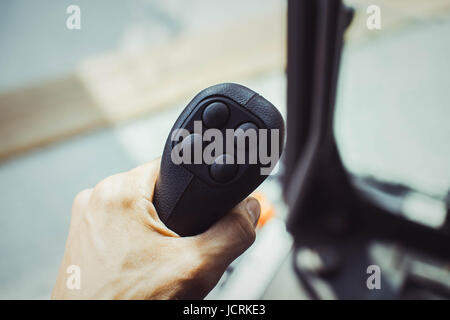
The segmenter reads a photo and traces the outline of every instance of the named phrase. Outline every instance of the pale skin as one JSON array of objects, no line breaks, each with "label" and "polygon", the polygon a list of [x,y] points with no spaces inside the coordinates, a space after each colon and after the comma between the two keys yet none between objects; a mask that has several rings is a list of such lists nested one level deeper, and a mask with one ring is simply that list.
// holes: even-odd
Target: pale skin
[{"label": "pale skin", "polygon": [[[84,190],[77,195],[73,203],[71,222],[64,255],[52,294],[52,299],[202,299],[214,287],[229,264],[246,250],[255,241],[255,227],[261,210],[257,200],[250,197],[244,200],[207,231],[199,235],[191,237],[180,237],[161,222],[152,203],[154,187],[159,169],[159,158],[133,170],[108,177],[91,189]],[[80,289],[68,289],[66,282],[69,276],[66,271],[70,265],[80,266]]]}]

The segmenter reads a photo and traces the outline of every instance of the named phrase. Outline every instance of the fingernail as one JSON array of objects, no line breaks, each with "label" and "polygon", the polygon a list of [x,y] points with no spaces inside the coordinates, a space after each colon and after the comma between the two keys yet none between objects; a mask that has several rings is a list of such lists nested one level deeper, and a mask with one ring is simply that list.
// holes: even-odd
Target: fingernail
[{"label": "fingernail", "polygon": [[260,215],[260,207],[259,202],[255,199],[249,199],[246,204],[247,211],[254,225],[255,227],[257,223]]}]

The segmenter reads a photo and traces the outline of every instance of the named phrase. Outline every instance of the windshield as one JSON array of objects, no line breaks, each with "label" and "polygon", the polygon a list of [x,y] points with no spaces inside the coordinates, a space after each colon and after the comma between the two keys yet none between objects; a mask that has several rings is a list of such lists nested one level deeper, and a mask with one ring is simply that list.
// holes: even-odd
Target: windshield
[{"label": "windshield", "polygon": [[439,199],[446,198],[450,185],[450,104],[450,6],[448,1],[427,1],[425,7],[423,1],[380,1],[380,29],[370,30],[365,21],[371,16],[367,1],[347,1],[357,12],[352,24],[346,34],[346,43],[342,58],[335,121],[335,133],[342,158],[348,170],[356,175],[367,176],[386,182],[403,184],[418,191]]}]

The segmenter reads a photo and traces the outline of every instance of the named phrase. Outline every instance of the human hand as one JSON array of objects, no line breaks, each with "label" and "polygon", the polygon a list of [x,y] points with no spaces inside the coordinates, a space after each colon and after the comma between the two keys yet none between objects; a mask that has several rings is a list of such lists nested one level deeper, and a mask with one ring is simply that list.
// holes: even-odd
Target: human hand
[{"label": "human hand", "polygon": [[[250,197],[244,200],[207,231],[199,235],[191,237],[180,237],[164,225],[160,220],[152,203],[153,191],[159,168],[159,158],[150,163],[138,167],[130,171],[108,177],[91,189],[84,190],[77,195],[73,203],[71,222],[64,255],[55,286],[52,293],[52,299],[202,299],[214,287],[230,263],[246,250],[255,240],[255,228],[261,210],[257,200]],[[80,272],[80,289],[69,289],[66,284],[69,276],[66,272],[70,265],[78,265]]]}]

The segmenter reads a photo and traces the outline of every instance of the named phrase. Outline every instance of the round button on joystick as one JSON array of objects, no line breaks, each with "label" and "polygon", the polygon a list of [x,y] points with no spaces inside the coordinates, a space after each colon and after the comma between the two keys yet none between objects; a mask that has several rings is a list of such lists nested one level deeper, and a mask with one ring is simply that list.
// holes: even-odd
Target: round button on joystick
[{"label": "round button on joystick", "polygon": [[230,155],[224,154],[217,157],[212,165],[211,164],[210,171],[211,177],[216,181],[224,183],[232,180],[235,176],[238,170],[238,166]]},{"label": "round button on joystick", "polygon": [[228,119],[229,115],[229,110],[226,104],[222,102],[213,102],[205,108],[203,112],[202,119],[205,125],[210,128],[219,128],[223,127],[226,123]]}]

